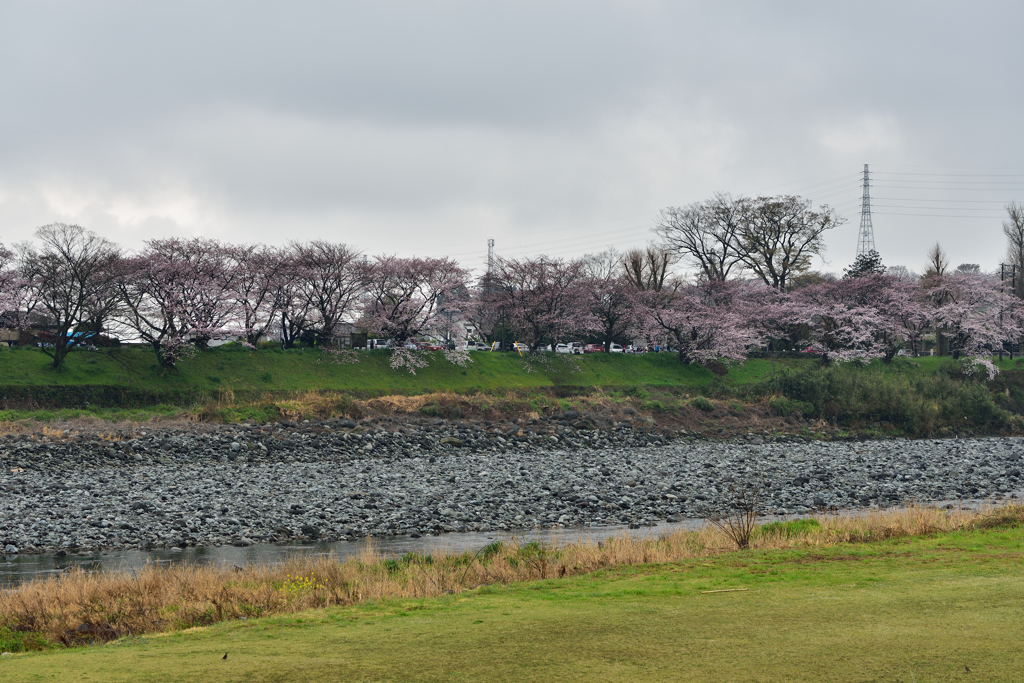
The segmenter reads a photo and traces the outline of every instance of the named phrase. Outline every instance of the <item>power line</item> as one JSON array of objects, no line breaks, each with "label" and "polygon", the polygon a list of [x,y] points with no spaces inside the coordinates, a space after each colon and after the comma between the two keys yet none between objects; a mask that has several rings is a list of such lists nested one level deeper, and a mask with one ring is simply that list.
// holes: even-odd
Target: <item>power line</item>
[{"label": "power line", "polygon": [[947,174],[925,173],[880,172],[875,171],[875,175],[908,175],[913,176],[952,177],[1010,177],[1015,178],[1024,177],[1024,174]]},{"label": "power line", "polygon": [[1005,204],[1004,200],[969,200],[947,199],[932,199],[924,198],[904,199],[892,197],[880,198],[879,196],[878,201],[909,201],[932,202],[944,202],[967,203],[986,203],[990,204],[995,203]]},{"label": "power line", "polygon": [[994,211],[1003,212],[1002,208],[968,207],[962,207],[918,206],[899,204],[894,205],[876,204],[876,206],[885,208],[908,209],[937,210],[949,210],[960,211],[964,210],[981,211]]},{"label": "power line", "polygon": [[794,189],[790,190],[790,193],[799,193],[822,186],[842,182],[849,182],[859,179],[860,174],[845,175],[822,181],[808,185],[803,184],[810,179],[806,179],[789,184],[785,184],[777,187],[785,188],[797,185]]},{"label": "power line", "polygon": [[994,218],[993,216],[987,215],[962,215],[940,214],[925,214],[911,213],[879,212],[877,211],[874,213],[882,215],[905,216],[931,217],[954,218],[965,218],[988,219]]},{"label": "power line", "polygon": [[1024,191],[1024,186],[1016,187],[997,188],[989,187],[949,187],[945,188],[908,186],[904,185],[895,185],[883,183],[878,183],[874,187],[889,189],[908,189],[918,191],[975,191],[994,192],[1017,191]]}]

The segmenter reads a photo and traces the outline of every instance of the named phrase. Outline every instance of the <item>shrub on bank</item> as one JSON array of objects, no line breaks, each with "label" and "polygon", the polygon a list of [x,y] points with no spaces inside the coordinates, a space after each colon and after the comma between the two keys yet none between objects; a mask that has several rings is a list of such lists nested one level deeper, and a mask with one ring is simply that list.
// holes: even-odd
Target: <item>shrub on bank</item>
[{"label": "shrub on bank", "polygon": [[704,397],[698,396],[690,401],[689,405],[703,412],[709,413],[714,411],[715,407],[711,401]]},{"label": "shrub on bank", "polygon": [[800,410],[804,416],[826,420],[840,426],[855,428],[886,424],[910,436],[924,436],[950,430],[968,429],[996,433],[1012,428],[1016,422],[1013,414],[999,404],[994,393],[982,379],[965,376],[955,365],[945,366],[938,371],[926,373],[910,363],[889,368],[879,365],[836,364],[825,367],[816,365],[793,369],[786,368],[743,391],[748,397],[765,396],[773,414],[786,416]]}]

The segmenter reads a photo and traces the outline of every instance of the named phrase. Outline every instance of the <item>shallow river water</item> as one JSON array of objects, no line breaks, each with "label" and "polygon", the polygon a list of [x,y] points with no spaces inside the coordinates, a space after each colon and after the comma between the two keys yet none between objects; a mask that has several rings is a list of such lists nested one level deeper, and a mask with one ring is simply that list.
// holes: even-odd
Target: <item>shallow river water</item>
[{"label": "shallow river water", "polygon": [[[52,554],[14,555],[0,556],[0,587],[16,585],[24,581],[56,575],[75,566],[91,571],[114,569],[129,571],[149,564],[168,565],[175,563],[218,564],[243,567],[247,564],[265,564],[279,562],[297,554],[332,555],[341,560],[358,555],[370,547],[385,557],[397,557],[409,552],[419,553],[476,551],[497,540],[506,541],[513,539],[526,542],[536,540],[555,545],[589,541],[596,542],[615,536],[629,536],[634,538],[657,537],[679,530],[697,530],[708,520],[691,518],[672,523],[665,522],[633,529],[620,525],[537,530],[516,532],[506,531],[447,533],[414,538],[410,536],[369,537],[350,542],[344,541],[303,544],[257,544],[247,547],[222,546],[192,547],[182,549],[116,550],[71,554],[62,557]],[[1000,501],[971,499],[932,501],[931,506],[977,509],[996,504]],[[759,518],[761,524],[781,518],[770,514]],[[865,510],[843,510],[837,514],[859,514]],[[1024,490],[1016,498],[1024,498]]]},{"label": "shallow river water", "polygon": [[10,586],[24,581],[58,574],[76,565],[90,571],[106,569],[134,570],[150,563],[166,565],[176,563],[219,564],[239,566],[279,562],[297,554],[333,555],[341,559],[358,555],[370,547],[386,557],[399,556],[408,552],[429,553],[443,550],[455,552],[475,551],[496,540],[541,541],[557,545],[586,541],[599,541],[612,536],[655,537],[677,530],[694,530],[704,524],[704,520],[690,519],[674,523],[660,523],[656,526],[631,529],[625,526],[599,526],[516,532],[478,532],[450,533],[413,538],[407,535],[312,544],[257,544],[247,547],[222,546],[192,547],[183,549],[131,550],[114,550],[66,555],[62,557],[52,554],[16,555],[0,556],[0,586]]}]

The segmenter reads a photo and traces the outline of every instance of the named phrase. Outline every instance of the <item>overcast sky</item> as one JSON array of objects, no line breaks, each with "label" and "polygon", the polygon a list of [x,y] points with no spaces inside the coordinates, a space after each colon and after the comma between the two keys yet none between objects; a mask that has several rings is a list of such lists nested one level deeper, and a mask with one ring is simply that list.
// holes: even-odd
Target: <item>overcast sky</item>
[{"label": "overcast sky", "polygon": [[886,263],[921,268],[927,246],[939,239],[955,264],[972,261],[993,269],[1003,256],[1002,205],[1024,198],[1024,2],[1004,2],[565,2],[209,2],[0,2],[0,240],[10,245],[50,221],[75,222],[134,249],[149,237],[199,235],[240,242],[323,238],[350,243],[371,253],[449,255],[474,268],[484,263],[487,238],[495,238],[498,254],[546,253],[560,257],[644,243],[660,209],[704,199],[718,190],[747,195],[797,193],[837,207],[849,222],[829,234],[826,270],[840,271],[853,260],[859,221],[861,168],[869,162],[874,175],[876,244]]}]

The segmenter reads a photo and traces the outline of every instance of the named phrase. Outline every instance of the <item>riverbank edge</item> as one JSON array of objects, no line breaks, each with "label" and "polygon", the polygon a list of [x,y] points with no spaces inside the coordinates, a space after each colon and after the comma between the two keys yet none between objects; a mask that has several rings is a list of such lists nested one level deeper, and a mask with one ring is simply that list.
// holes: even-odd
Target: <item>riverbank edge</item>
[{"label": "riverbank edge", "polygon": [[[276,566],[218,567],[186,565],[167,567],[150,566],[132,575],[110,570],[93,576],[80,571],[23,584],[0,593],[0,644],[9,651],[42,650],[110,642],[126,636],[173,632],[227,621],[300,612],[313,608],[364,604],[395,599],[437,598],[470,590],[527,581],[556,579],[623,567],[671,563],[707,565],[725,560],[729,574],[734,573],[732,558],[806,555],[809,561],[828,560],[829,554],[869,551],[900,540],[899,553],[908,554],[907,541],[964,533],[981,534],[1019,528],[1024,522],[1024,506],[1016,504],[976,511],[913,508],[761,525],[754,530],[749,547],[737,548],[736,540],[715,526],[644,539],[614,538],[597,543],[579,543],[556,546],[534,542],[520,544],[513,538],[487,545],[475,553],[408,555],[395,560],[369,552],[339,564],[331,558],[297,557]],[[142,611],[148,611],[148,627],[138,620]],[[174,606],[172,619],[166,619],[168,599]],[[177,594],[166,595],[167,586],[177,586]]]}]

